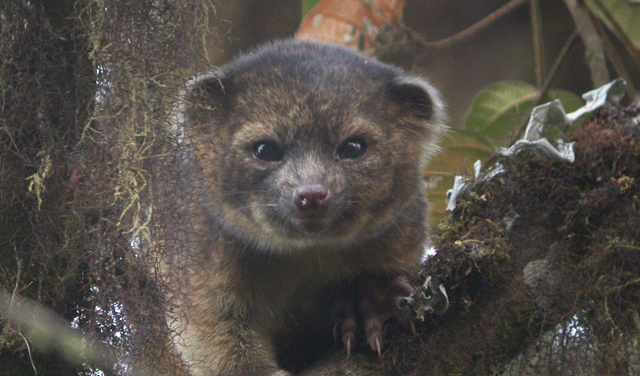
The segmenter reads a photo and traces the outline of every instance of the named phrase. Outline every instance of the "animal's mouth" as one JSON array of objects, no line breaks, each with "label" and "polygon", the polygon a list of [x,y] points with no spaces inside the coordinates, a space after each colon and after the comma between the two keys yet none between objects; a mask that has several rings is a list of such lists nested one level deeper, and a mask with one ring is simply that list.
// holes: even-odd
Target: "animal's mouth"
[{"label": "animal's mouth", "polygon": [[346,237],[350,237],[354,229],[354,225],[358,226],[360,216],[358,211],[351,207],[341,208],[341,211],[337,206],[330,210],[317,210],[304,212],[291,210],[281,210],[281,207],[269,207],[268,210],[262,210],[259,215],[254,218],[254,223],[264,226],[264,232],[263,236],[274,236],[280,239],[285,238],[290,238],[290,240],[319,241],[337,241]]},{"label": "animal's mouth", "polygon": [[303,217],[293,218],[292,223],[302,230],[306,232],[313,233],[317,233],[321,232],[329,227],[330,221],[326,216],[305,216]]},{"label": "animal's mouth", "polygon": [[288,223],[300,233],[314,237],[314,235],[320,235],[332,237],[342,237],[352,231],[354,225],[358,223],[359,218],[358,211],[355,207],[340,207],[336,205],[326,210],[317,210],[302,212],[298,211],[293,213],[288,217]]}]

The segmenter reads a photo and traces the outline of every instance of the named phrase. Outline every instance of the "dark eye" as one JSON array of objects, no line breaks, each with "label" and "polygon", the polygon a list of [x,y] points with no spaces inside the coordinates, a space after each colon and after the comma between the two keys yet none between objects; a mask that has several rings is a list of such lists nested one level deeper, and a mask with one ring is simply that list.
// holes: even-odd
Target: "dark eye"
[{"label": "dark eye", "polygon": [[365,141],[361,138],[349,138],[341,144],[337,151],[337,155],[338,159],[356,159],[362,157],[367,149],[367,145]]},{"label": "dark eye", "polygon": [[255,157],[263,161],[270,162],[274,162],[283,160],[284,152],[277,144],[270,142],[261,141],[254,144],[253,147],[253,153]]}]

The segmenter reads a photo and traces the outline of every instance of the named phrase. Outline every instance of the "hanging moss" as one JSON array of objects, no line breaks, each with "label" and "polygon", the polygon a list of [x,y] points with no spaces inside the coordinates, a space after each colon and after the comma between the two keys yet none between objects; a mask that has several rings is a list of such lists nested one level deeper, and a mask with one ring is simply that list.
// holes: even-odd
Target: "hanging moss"
[{"label": "hanging moss", "polygon": [[[95,1],[91,0],[33,1],[8,0],[0,4],[0,204],[0,288],[10,295],[9,304],[14,305],[25,299],[47,307],[88,336],[110,344],[121,361],[160,371],[166,350],[163,340],[167,332],[162,295],[150,275],[153,260],[140,250],[141,243],[149,254],[169,236],[161,216],[154,220],[155,227],[149,225],[150,208],[165,205],[157,194],[157,179],[173,185],[168,169],[171,144],[167,120],[173,101],[186,77],[203,70],[205,66],[201,43],[206,21],[205,1]],[[75,374],[92,365],[74,363],[61,349],[46,354],[39,350],[32,329],[1,317],[0,322],[0,374]],[[103,370],[109,374],[124,373],[123,365],[117,362]]]}]

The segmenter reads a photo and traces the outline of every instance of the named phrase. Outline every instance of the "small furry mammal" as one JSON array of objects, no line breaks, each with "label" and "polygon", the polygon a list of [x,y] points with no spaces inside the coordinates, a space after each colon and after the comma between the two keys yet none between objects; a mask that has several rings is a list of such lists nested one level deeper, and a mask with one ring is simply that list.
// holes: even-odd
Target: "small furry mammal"
[{"label": "small furry mammal", "polygon": [[[197,77],[189,83],[177,122],[191,153],[190,162],[196,190],[188,211],[193,225],[182,283],[184,315],[177,315],[175,344],[193,375],[289,375],[294,366],[283,366],[296,338],[324,323],[330,338],[333,321],[327,312],[338,313],[337,329],[348,352],[353,350],[359,340],[366,341],[373,350],[381,351],[381,323],[393,314],[398,297],[411,289],[397,277],[412,273],[422,258],[426,233],[426,210],[421,173],[434,144],[444,114],[438,94],[425,80],[343,47],[307,41],[289,40],[270,44],[241,57],[216,72]],[[327,304],[335,295],[340,302]]]}]

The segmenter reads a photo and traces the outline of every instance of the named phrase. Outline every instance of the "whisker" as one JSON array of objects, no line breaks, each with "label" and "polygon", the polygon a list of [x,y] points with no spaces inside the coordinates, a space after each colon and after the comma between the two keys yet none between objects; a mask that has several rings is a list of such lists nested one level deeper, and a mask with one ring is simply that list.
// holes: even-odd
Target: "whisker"
[{"label": "whisker", "polygon": [[253,204],[240,207],[225,215],[225,216],[222,220],[222,221],[226,221],[230,216],[240,211],[251,208],[258,207],[276,207],[279,205],[277,204],[268,204],[270,203],[264,204],[261,203],[257,204]]},{"label": "whisker", "polygon": [[377,224],[381,231],[385,230],[384,229],[382,225],[380,223],[374,216],[369,213],[365,213],[368,217],[372,219]]},{"label": "whisker", "polygon": [[397,220],[392,220],[391,223],[393,225],[399,230],[400,234],[403,238],[406,238],[406,236],[404,232],[401,227],[400,227],[396,221]]}]

